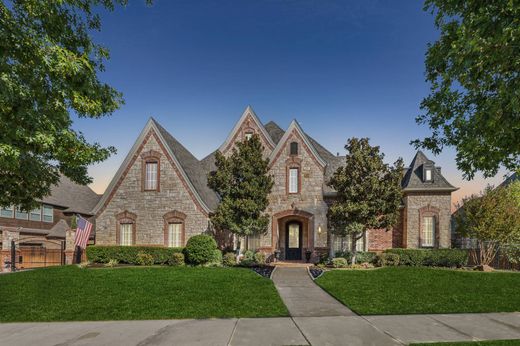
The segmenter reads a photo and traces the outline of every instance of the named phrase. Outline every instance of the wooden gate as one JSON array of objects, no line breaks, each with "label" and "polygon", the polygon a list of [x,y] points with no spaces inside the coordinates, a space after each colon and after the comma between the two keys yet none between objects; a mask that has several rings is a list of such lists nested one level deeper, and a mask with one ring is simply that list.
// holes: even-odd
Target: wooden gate
[{"label": "wooden gate", "polygon": [[[34,268],[64,265],[65,263],[65,241],[51,241],[47,240],[40,245],[31,245],[17,244],[15,245],[16,251],[12,251],[11,260],[17,270],[22,269]],[[27,242],[27,239],[23,240]]]}]

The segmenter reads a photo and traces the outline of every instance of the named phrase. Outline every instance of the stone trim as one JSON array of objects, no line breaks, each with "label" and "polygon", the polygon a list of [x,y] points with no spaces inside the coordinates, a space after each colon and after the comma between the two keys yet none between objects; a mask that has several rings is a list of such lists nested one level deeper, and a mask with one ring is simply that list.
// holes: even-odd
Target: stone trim
[{"label": "stone trim", "polygon": [[185,244],[185,220],[187,216],[183,213],[177,210],[173,210],[163,215],[164,223],[164,246],[168,248],[169,240],[169,224],[176,223],[181,224],[181,243],[183,247]]},{"label": "stone trim", "polygon": [[[296,128],[294,128],[283,144],[280,141],[279,145],[284,145],[284,148],[280,148],[277,152],[275,156],[270,160],[269,167],[270,170],[273,167],[276,161],[281,157],[282,153],[286,152],[290,148],[286,148],[288,144],[294,141],[294,137],[299,139],[299,143],[303,144],[298,146],[303,147],[306,152],[319,167],[321,167],[321,172],[325,172],[325,166],[321,163],[313,152],[312,152],[304,139]],[[299,147],[299,153],[301,149]]]},{"label": "stone trim", "polygon": [[[140,157],[142,158],[142,169],[141,190],[142,192],[149,191],[153,191],[160,192],[160,179],[161,165],[160,161],[161,155],[160,153],[154,150],[149,150],[141,153]],[[146,183],[146,163],[157,163],[157,185],[156,189],[145,189]]]},{"label": "stone trim", "polygon": [[132,226],[132,245],[136,245],[136,223],[137,215],[134,213],[130,212],[127,210],[115,215],[116,219],[116,243],[117,245],[121,245],[120,240],[121,242],[120,235],[120,225],[123,224],[131,224]]},{"label": "stone trim", "polygon": [[180,172],[178,167],[168,153],[162,142],[156,132],[155,132],[152,127],[146,135],[132,157],[130,161],[114,186],[111,190],[109,195],[105,201],[104,201],[102,206],[96,214],[96,218],[100,216],[109,204],[122,183],[126,177],[129,171],[139,156],[143,148],[151,137],[153,136],[171,165],[179,178],[182,182],[183,186],[190,196],[195,204],[196,208],[205,216],[207,217],[210,215],[208,213],[200,203],[187,183]]},{"label": "stone trim", "polygon": [[435,207],[428,204],[428,205],[419,209],[419,232],[418,247],[422,249],[423,219],[424,217],[428,217],[430,216],[434,217],[434,241],[433,248],[438,248],[439,244],[439,239],[440,235],[439,228],[440,230],[439,223],[439,219],[440,209]]}]

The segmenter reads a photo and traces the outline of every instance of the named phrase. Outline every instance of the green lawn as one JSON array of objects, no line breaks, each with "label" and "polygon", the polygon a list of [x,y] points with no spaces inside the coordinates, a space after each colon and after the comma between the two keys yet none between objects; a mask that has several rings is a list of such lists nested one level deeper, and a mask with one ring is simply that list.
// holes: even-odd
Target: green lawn
[{"label": "green lawn", "polygon": [[410,346],[520,346],[520,340],[490,340],[488,341],[479,341],[457,342],[452,342],[430,343],[418,343],[410,344]]},{"label": "green lawn", "polygon": [[443,269],[404,267],[389,267],[373,270],[334,270],[326,273],[316,280],[318,284],[339,300],[356,312],[363,315],[389,314],[439,313],[502,312],[520,311],[520,273],[506,272],[494,272],[490,273]]},{"label": "green lawn", "polygon": [[271,281],[258,275],[249,269],[241,268],[143,267],[121,268],[81,269],[75,266],[68,266],[42,269],[5,275],[0,275],[0,322],[25,321],[117,320],[150,319],[257,317],[288,316],[288,312]]}]

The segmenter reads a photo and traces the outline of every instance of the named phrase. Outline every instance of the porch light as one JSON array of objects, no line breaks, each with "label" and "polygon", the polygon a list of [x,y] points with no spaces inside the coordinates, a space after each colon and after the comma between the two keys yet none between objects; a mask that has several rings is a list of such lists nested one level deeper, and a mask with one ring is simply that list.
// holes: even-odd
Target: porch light
[{"label": "porch light", "polygon": [[321,223],[318,227],[318,234],[321,234],[322,232],[322,228]]}]

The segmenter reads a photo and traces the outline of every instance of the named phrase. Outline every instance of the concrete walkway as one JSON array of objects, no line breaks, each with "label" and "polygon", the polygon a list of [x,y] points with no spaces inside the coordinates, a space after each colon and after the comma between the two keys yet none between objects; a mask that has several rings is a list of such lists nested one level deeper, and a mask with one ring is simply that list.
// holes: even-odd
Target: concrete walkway
[{"label": "concrete walkway", "polygon": [[352,311],[332,297],[313,282],[305,267],[277,267],[273,275],[272,279],[283,301],[287,307],[292,317],[312,317],[335,316],[352,316],[356,315]]}]

